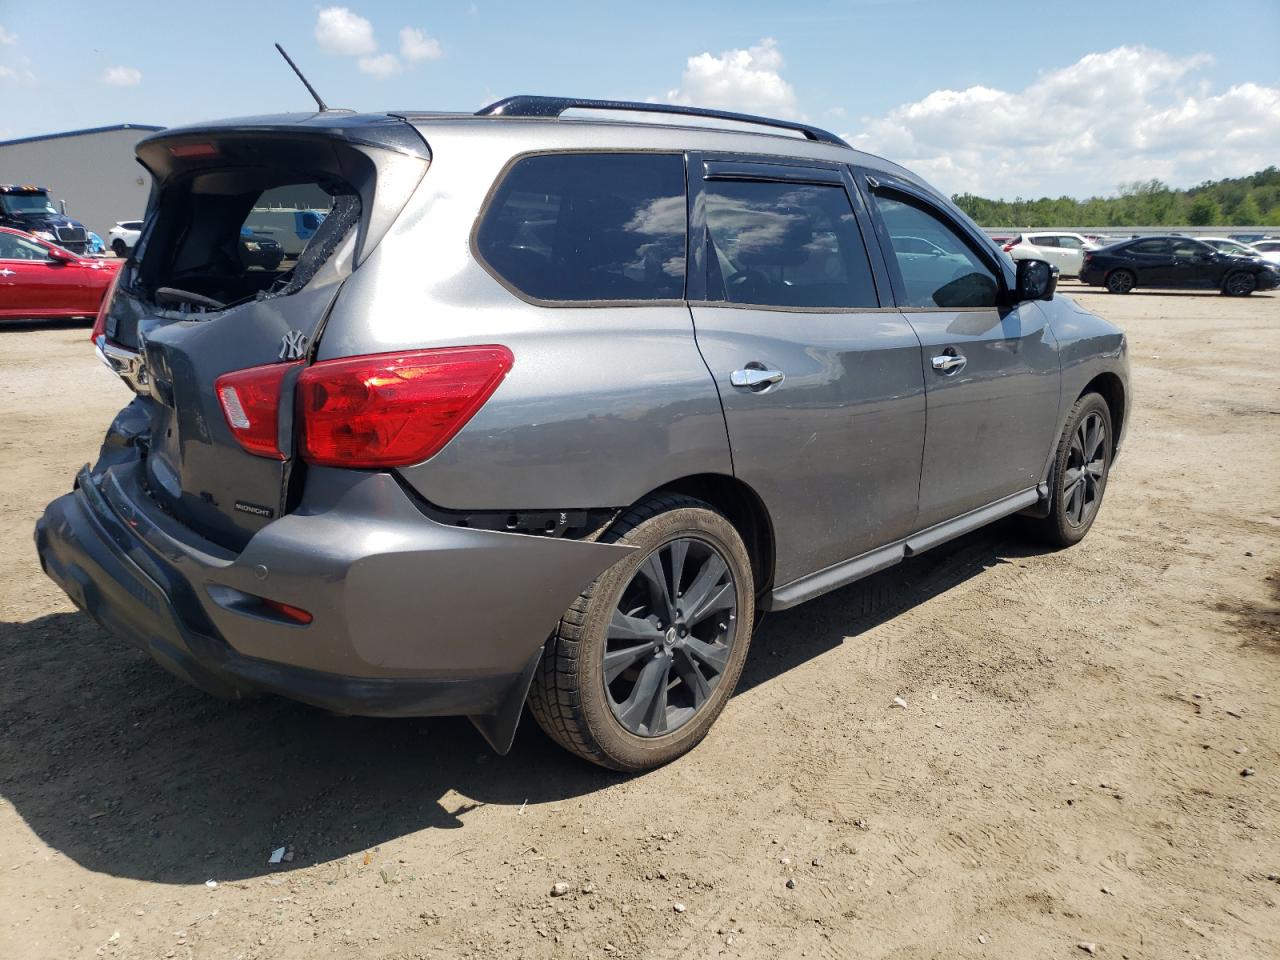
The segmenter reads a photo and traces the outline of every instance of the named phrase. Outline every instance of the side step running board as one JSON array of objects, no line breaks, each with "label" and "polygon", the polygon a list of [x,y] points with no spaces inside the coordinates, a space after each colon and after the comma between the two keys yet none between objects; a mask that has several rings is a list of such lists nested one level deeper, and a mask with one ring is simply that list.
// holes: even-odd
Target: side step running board
[{"label": "side step running board", "polygon": [[[925,551],[1037,503],[1047,492],[1047,487],[1041,484],[927,529],[901,540],[811,574],[774,589],[766,602],[768,611],[776,611],[786,609],[894,565],[905,558]],[[1043,496],[1040,487],[1046,487]]]}]

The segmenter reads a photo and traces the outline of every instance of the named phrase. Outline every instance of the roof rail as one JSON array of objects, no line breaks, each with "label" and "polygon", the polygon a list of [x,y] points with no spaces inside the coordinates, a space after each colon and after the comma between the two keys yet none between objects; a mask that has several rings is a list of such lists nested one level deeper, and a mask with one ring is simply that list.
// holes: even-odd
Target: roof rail
[{"label": "roof rail", "polygon": [[499,100],[477,111],[476,116],[489,116],[557,119],[570,108],[667,114],[732,121],[776,128],[801,133],[809,140],[844,147],[849,146],[843,139],[825,130],[803,123],[728,111],[647,102],[525,95],[516,95]]}]

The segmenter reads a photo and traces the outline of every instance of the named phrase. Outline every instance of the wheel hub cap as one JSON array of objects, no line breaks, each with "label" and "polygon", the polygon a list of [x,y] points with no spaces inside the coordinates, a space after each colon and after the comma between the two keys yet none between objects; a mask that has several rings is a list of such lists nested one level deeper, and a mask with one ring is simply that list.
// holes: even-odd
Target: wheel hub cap
[{"label": "wheel hub cap", "polygon": [[613,715],[630,734],[654,738],[672,732],[693,718],[711,698],[728,663],[736,633],[737,585],[730,567],[717,548],[703,540],[691,537],[669,541],[645,558],[617,600],[606,635],[602,671],[606,695]]}]

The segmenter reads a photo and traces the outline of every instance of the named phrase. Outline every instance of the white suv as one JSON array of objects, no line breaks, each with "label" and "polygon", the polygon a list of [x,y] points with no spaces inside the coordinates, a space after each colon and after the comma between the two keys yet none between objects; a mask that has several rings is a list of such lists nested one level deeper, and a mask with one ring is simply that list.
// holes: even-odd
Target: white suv
[{"label": "white suv", "polygon": [[108,244],[117,257],[125,258],[135,245],[138,240],[144,221],[136,220],[117,222],[109,231],[109,239]]},{"label": "white suv", "polygon": [[1004,245],[1003,249],[1016,260],[1023,259],[1044,260],[1058,267],[1063,276],[1078,276],[1082,268],[1084,252],[1099,248],[1082,235],[1075,233],[1042,233],[1020,234]]}]

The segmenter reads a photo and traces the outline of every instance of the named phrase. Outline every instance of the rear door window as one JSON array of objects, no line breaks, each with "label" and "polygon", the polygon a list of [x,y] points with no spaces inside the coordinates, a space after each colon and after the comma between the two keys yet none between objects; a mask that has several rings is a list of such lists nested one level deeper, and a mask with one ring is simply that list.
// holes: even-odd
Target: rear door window
[{"label": "rear door window", "polygon": [[507,286],[529,298],[542,301],[664,301],[684,299],[686,265],[686,213],[684,157],[680,155],[620,153],[530,155],[514,163],[487,206],[475,238],[480,260]]},{"label": "rear door window", "polygon": [[1030,238],[1033,244],[1040,247],[1056,247],[1060,246],[1058,237],[1050,235],[1038,235]]},{"label": "rear door window", "polygon": [[867,253],[849,198],[843,186],[744,180],[740,181],[708,181],[705,186],[706,218],[710,249],[708,260],[708,299],[741,304],[790,307],[837,308],[862,308],[879,306]]},{"label": "rear door window", "polygon": [[[945,218],[942,214],[916,198],[894,192],[874,192],[873,200],[892,246],[905,300],[900,306],[926,308],[993,307],[997,301],[1000,285],[993,269]],[[936,250],[924,255],[915,252],[915,244],[907,238],[921,238],[929,241]]]},{"label": "rear door window", "polygon": [[1147,256],[1161,256],[1168,255],[1170,251],[1170,245],[1167,240],[1159,239],[1150,239],[1136,242],[1130,245],[1127,249],[1131,253]]}]

